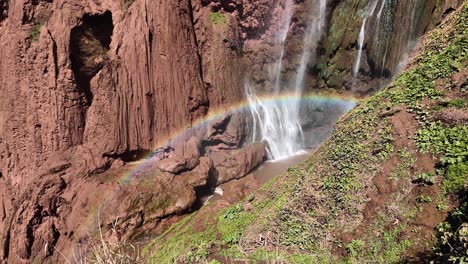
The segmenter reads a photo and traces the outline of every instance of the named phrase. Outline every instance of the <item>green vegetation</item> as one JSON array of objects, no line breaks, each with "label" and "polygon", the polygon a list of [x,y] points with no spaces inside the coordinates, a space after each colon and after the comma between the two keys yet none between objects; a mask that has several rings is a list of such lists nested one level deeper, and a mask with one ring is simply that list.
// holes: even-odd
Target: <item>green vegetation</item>
[{"label": "green vegetation", "polygon": [[406,179],[410,178],[410,169],[413,164],[415,161],[415,159],[413,155],[408,149],[404,148],[400,150],[399,150],[397,154],[397,156],[399,160],[399,164],[392,172],[390,176],[391,178],[396,179],[400,178],[402,179]]},{"label": "green vegetation", "polygon": [[224,14],[219,12],[213,12],[209,15],[209,19],[213,24],[217,25],[226,24],[227,20]]},{"label": "green vegetation", "polygon": [[451,100],[447,102],[447,106],[450,107],[455,107],[460,109],[465,107],[466,106],[466,102],[465,100],[461,98],[456,98],[458,99]]},{"label": "green vegetation", "polygon": [[[151,258],[165,264],[175,260],[193,261],[206,259],[212,250],[221,255],[253,262],[272,261],[295,263],[395,263],[404,261],[405,253],[412,247],[429,249],[427,244],[422,245],[417,239],[423,235],[418,228],[418,214],[429,208],[446,212],[451,205],[451,195],[466,193],[468,165],[468,128],[464,126],[450,126],[434,119],[435,107],[442,101],[455,96],[449,77],[467,67],[468,43],[468,4],[447,24],[432,33],[421,48],[421,54],[415,58],[411,68],[400,76],[393,84],[374,95],[339,121],[331,138],[317,150],[311,158],[299,166],[291,168],[284,174],[272,180],[252,196],[219,212],[214,221],[198,231],[192,227],[194,217],[197,223],[204,222],[194,214],[155,240],[149,249]],[[459,260],[466,240],[466,203],[452,213],[448,223],[439,227],[437,254]],[[424,157],[431,167],[435,163],[424,153],[431,153],[439,161],[435,168],[423,168],[437,173],[420,173],[420,158]],[[216,24],[226,23],[226,19],[222,13],[212,13],[209,20]],[[446,105],[450,107],[464,107],[460,99],[451,99]],[[409,117],[413,123],[404,123],[415,130],[398,127],[394,120],[406,122]],[[339,247],[344,255],[335,254]],[[435,194],[427,190],[437,190]],[[411,131],[411,137],[405,135]],[[399,129],[404,133],[394,132]]]},{"label": "green vegetation", "polygon": [[33,25],[30,30],[30,36],[32,41],[39,41],[40,31],[43,25],[42,23],[38,23],[38,24]]},{"label": "green vegetation", "polygon": [[[155,240],[151,244],[147,246],[143,252],[144,255],[148,255],[148,263],[158,263],[165,264],[174,263],[180,260],[192,259],[193,260],[197,259],[201,260],[207,257],[209,252],[208,249],[212,242],[216,238],[214,230],[207,225],[205,230],[201,232],[194,232],[193,228],[189,223],[196,214],[195,212],[193,214],[184,218],[183,220],[176,224]],[[162,242],[164,242],[164,247],[157,246]],[[153,248],[157,250],[152,251]]]},{"label": "green vegetation", "polygon": [[435,183],[434,174],[430,173],[423,173],[418,175],[415,181],[415,182],[422,186],[427,186],[432,185]]},{"label": "green vegetation", "polygon": [[446,221],[438,225],[437,229],[438,233],[437,234],[438,244],[435,250],[434,254],[439,263],[443,262],[458,263],[468,263],[468,247],[467,243],[468,239],[468,202],[466,196],[465,200],[460,207],[454,210],[450,215]]},{"label": "green vegetation", "polygon": [[230,245],[237,244],[239,241],[242,234],[242,230],[252,221],[254,216],[250,213],[244,212],[243,208],[243,204],[239,204],[235,206],[227,208],[227,210],[219,217],[218,222],[218,229],[222,237],[223,241]]},{"label": "green vegetation", "polygon": [[446,127],[438,123],[433,123],[430,127],[419,130],[416,135],[416,143],[420,150],[424,152],[432,151],[435,154],[444,153],[444,156],[441,160],[442,163],[447,165],[460,163],[468,160],[468,138],[468,126]]},{"label": "green vegetation", "polygon": [[468,182],[468,162],[462,162],[464,163],[459,163],[450,165],[448,166],[445,179],[443,183],[444,189],[447,193],[458,193],[466,189]]},{"label": "green vegetation", "polygon": [[346,248],[348,252],[351,257],[357,257],[361,253],[364,243],[363,241],[359,240],[353,240],[348,244]]},{"label": "green vegetation", "polygon": [[432,198],[429,196],[427,196],[421,195],[417,197],[416,200],[417,202],[421,204],[424,203],[430,203],[432,202]]}]

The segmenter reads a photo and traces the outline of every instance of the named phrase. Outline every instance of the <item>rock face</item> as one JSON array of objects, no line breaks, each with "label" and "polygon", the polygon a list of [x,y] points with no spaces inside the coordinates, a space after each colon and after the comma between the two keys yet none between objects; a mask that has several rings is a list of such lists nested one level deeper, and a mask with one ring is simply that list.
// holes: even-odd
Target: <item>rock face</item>
[{"label": "rock face", "polygon": [[[8,263],[63,262],[58,252],[70,253],[78,241],[86,241],[97,226],[95,219],[96,208],[102,208],[102,226],[116,223],[116,238],[129,238],[156,228],[166,217],[190,210],[196,202],[198,190],[246,175],[265,159],[265,146],[261,144],[246,145],[245,118],[237,114],[227,114],[204,128],[162,149],[162,142],[195,123],[214,109],[242,100],[244,91],[243,83],[247,76],[254,78],[257,85],[266,86],[268,64],[275,60],[275,46],[268,41],[278,28],[277,18],[282,11],[283,1],[255,0],[178,0],[0,0],[0,176],[0,262]],[[325,66],[309,65],[311,78],[316,78],[316,67],[324,72],[323,82],[338,89],[349,76],[351,52],[347,47],[353,46],[357,38],[356,27],[333,36],[333,29],[345,23],[338,12],[356,13],[367,1],[343,1],[330,1],[329,31],[321,49]],[[140,168],[132,162],[142,159],[156,148],[160,148],[154,157],[154,162],[146,166],[127,182],[120,181],[121,176]],[[300,18],[302,1],[294,1],[297,10],[288,39],[303,33],[304,23]],[[406,6],[400,1],[400,6],[393,20],[402,16]],[[372,62],[373,47],[367,44],[368,62]],[[293,71],[293,63],[289,62],[286,71]],[[290,51],[297,50],[301,47],[293,43]],[[438,13],[444,13],[449,7],[443,6]],[[357,3],[350,10],[349,2]],[[395,26],[395,33],[403,26]],[[360,20],[354,15],[355,24]],[[330,75],[338,79],[332,82]]]},{"label": "rock face", "polygon": [[[322,48],[323,53],[319,60],[316,68],[323,86],[338,89],[346,89],[365,94],[371,91],[376,91],[384,85],[396,74],[403,69],[404,63],[419,39],[424,33],[433,28],[450,12],[455,10],[462,2],[458,0],[437,1],[433,0],[410,0],[406,1],[386,0],[373,0],[369,1],[355,0],[348,1],[335,1],[330,9],[330,17],[328,31],[323,41]],[[371,11],[373,2],[375,3],[374,14],[366,19],[364,39],[362,46],[362,54],[357,75],[353,76],[353,68],[356,62],[359,46],[358,39],[363,22]]]},{"label": "rock face", "polygon": [[[240,56],[240,34],[234,16],[226,16],[230,24],[216,25],[209,20],[209,7],[195,1],[112,1],[108,0],[88,1],[51,0],[29,1],[24,0],[2,1],[0,5],[0,86],[3,95],[0,99],[0,200],[1,207],[0,228],[0,259],[13,263],[39,261],[57,254],[54,248],[63,250],[77,233],[79,207],[87,207],[90,202],[78,197],[85,188],[91,197],[96,196],[92,191],[103,192],[111,186],[100,184],[103,174],[111,165],[135,160],[155,148],[161,140],[201,118],[212,108],[240,100],[242,92]],[[190,141],[182,153],[182,164],[166,170],[177,173],[206,165],[196,152],[190,152],[198,143]],[[193,179],[193,187],[204,180]],[[75,216],[74,220],[64,218],[68,215]],[[194,199],[194,194],[186,200]]]}]

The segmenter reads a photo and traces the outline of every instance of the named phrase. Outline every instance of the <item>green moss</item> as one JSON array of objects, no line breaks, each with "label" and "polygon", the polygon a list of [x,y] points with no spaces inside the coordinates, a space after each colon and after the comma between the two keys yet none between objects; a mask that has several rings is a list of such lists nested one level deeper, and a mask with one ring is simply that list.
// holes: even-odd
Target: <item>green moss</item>
[{"label": "green moss", "polygon": [[227,23],[227,19],[226,19],[225,15],[219,12],[213,12],[209,15],[209,19],[213,24],[218,25],[222,25]]}]

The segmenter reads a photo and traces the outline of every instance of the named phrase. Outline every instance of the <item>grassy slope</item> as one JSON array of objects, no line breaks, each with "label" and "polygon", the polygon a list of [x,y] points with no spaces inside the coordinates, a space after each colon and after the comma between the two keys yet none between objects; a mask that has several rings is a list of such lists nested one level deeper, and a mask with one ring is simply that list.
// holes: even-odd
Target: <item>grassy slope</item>
[{"label": "grassy slope", "polygon": [[[466,0],[464,6],[439,28],[430,33],[423,42],[417,57],[412,60],[411,66],[391,85],[361,104],[337,124],[335,134],[307,162],[276,178],[243,202],[222,211],[215,218],[195,213],[173,227],[147,247],[146,253],[152,263],[212,261],[231,259],[270,260],[294,263],[353,262],[368,260],[385,263],[401,261],[406,254],[407,260],[431,249],[437,242],[432,236],[436,225],[445,219],[454,206],[461,206],[451,214],[452,226],[447,224],[439,226],[441,238],[448,237],[447,241],[454,244],[463,237],[459,227],[466,220],[460,200],[465,199],[468,174],[468,129],[462,115],[468,111],[466,90],[468,42],[468,5]],[[466,248],[453,246],[452,255],[463,253]],[[447,254],[447,244],[440,243],[438,251]]]}]

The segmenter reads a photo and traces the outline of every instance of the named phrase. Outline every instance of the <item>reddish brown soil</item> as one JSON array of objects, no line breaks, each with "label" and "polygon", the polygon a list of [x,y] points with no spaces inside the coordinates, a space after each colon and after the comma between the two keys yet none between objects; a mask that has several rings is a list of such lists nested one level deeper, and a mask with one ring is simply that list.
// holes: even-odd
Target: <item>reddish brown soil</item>
[{"label": "reddish brown soil", "polygon": [[[411,152],[416,159],[410,169],[411,175],[414,175],[425,172],[434,172],[436,161],[431,155],[417,152],[413,138],[419,126],[417,121],[413,115],[402,109],[388,119],[392,125],[392,135],[394,139],[394,151],[391,156],[382,166],[380,172],[371,180],[375,187],[375,191],[368,193],[369,200],[363,212],[363,221],[354,231],[340,235],[339,239],[346,244],[350,242],[354,239],[359,239],[363,237],[374,219],[392,198],[392,194],[401,189],[409,179],[391,179],[390,175],[399,165],[402,161],[398,157],[398,151],[404,148]],[[407,254],[414,256],[429,249],[425,243],[429,241],[434,233],[434,227],[439,223],[447,216],[446,212],[440,212],[435,209],[435,201],[426,206],[422,206],[422,211],[418,213],[415,220],[408,223],[408,227],[399,234],[400,238],[410,238],[418,241]],[[432,197],[434,201],[441,190],[435,185],[424,187],[414,187],[406,198],[401,202],[411,206],[417,206],[416,198],[421,195]],[[336,251],[339,256],[348,254],[344,248],[335,247]],[[395,219],[395,222],[385,227],[386,229],[390,230],[394,228],[395,223],[400,223],[403,219]],[[418,229],[417,233],[410,231]]]}]

